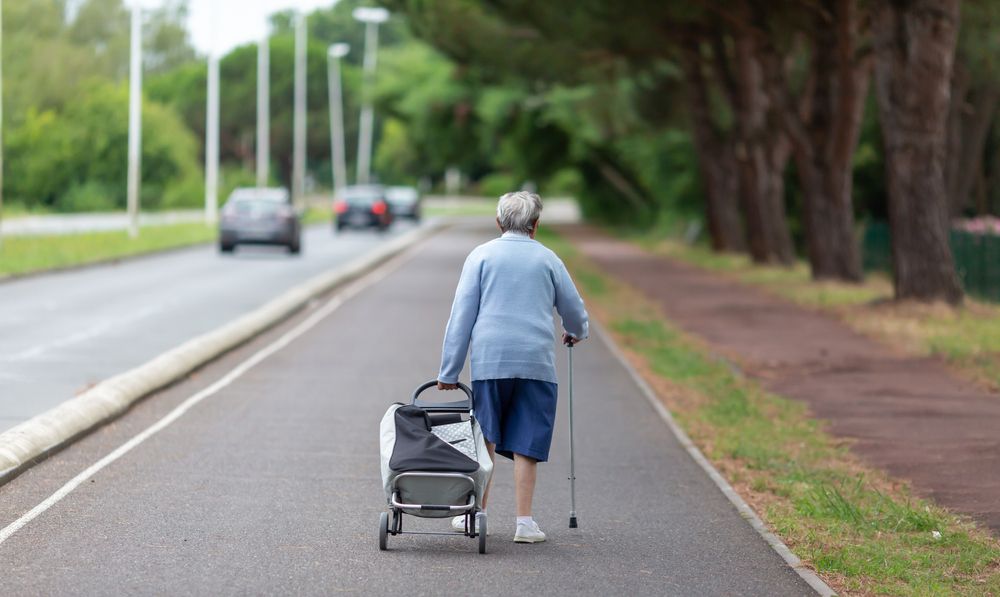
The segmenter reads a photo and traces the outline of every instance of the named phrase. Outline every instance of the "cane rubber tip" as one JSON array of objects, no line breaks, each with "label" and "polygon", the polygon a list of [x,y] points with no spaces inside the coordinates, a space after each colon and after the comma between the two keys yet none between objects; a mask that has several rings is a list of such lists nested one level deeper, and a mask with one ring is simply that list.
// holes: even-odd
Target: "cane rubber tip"
[{"label": "cane rubber tip", "polygon": [[569,521],[569,528],[578,528],[577,519],[576,517],[571,517]]}]

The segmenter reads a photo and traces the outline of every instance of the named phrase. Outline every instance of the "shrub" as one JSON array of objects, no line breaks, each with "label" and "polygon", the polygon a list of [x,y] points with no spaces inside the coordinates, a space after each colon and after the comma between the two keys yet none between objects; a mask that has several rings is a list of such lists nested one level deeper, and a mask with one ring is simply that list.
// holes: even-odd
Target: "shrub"
[{"label": "shrub", "polygon": [[[27,205],[44,205],[62,210],[124,208],[126,199],[128,128],[128,91],[125,86],[100,83],[83,87],[77,100],[66,105],[62,111],[29,112],[22,124],[11,131],[8,143],[9,165],[7,169],[10,195]],[[163,205],[168,188],[200,178],[197,142],[174,111],[166,106],[149,101],[143,101],[142,182],[142,208],[156,208]]]},{"label": "shrub", "polygon": [[494,172],[480,179],[478,183],[479,193],[486,196],[496,198],[508,192],[515,191],[520,188],[521,182],[511,174],[502,172]]},{"label": "shrub", "polygon": [[58,205],[59,211],[70,212],[113,211],[116,207],[113,188],[96,181],[90,181],[73,186],[59,197]]}]

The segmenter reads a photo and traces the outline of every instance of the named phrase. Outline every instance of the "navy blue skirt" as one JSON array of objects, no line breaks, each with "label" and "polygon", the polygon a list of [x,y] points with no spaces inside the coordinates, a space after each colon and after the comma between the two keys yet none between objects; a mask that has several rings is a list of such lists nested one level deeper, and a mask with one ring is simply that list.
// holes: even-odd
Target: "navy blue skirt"
[{"label": "navy blue skirt", "polygon": [[547,461],[554,427],[558,389],[557,384],[545,381],[513,378],[473,381],[475,416],[479,422],[486,440],[496,445],[496,453],[511,459],[515,453],[543,462]]}]

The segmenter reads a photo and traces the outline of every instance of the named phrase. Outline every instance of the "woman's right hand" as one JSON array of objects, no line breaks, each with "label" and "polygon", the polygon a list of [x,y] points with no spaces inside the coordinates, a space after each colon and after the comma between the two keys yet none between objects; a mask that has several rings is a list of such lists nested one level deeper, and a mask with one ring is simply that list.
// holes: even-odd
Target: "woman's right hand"
[{"label": "woman's right hand", "polygon": [[458,389],[458,383],[447,383],[439,381],[438,380],[437,385],[438,390],[453,390]]}]

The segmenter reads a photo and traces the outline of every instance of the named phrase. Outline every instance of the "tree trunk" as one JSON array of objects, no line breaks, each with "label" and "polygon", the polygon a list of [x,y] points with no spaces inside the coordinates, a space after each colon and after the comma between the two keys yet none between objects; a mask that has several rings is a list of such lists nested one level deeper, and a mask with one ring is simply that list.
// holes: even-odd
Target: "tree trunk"
[{"label": "tree trunk", "polygon": [[739,166],[740,197],[746,223],[750,254],[755,262],[789,264],[794,261],[794,252],[785,211],[783,192],[783,177],[788,155],[779,151],[783,132],[767,126],[768,99],[764,89],[764,79],[758,54],[758,44],[752,31],[744,30],[735,34],[736,92],[732,102],[735,114],[737,138],[735,153]]},{"label": "tree trunk", "polygon": [[792,265],[795,260],[795,251],[790,228],[787,221],[785,197],[785,175],[791,152],[791,146],[787,136],[778,126],[767,133],[765,140],[766,161],[764,197],[771,215],[768,221],[767,233],[772,250],[777,262],[786,265]]},{"label": "tree trunk", "polygon": [[699,168],[705,190],[706,218],[713,248],[717,251],[742,252],[747,248],[737,201],[739,196],[736,159],[731,144],[725,142],[713,123],[710,111],[708,84],[703,65],[699,42],[691,42],[684,47],[682,63],[687,81],[686,87],[695,148],[698,154]]},{"label": "tree trunk", "polygon": [[975,179],[975,208],[977,216],[983,216],[988,214],[988,191],[987,182],[982,161],[981,159],[979,165]]},{"label": "tree trunk", "polygon": [[[962,133],[963,113],[966,109],[966,100],[969,90],[969,77],[966,69],[957,61],[954,65],[951,83],[951,94],[946,135],[945,164],[944,168],[946,189],[951,207],[955,204],[954,198],[958,195],[959,178],[958,174],[962,157]],[[951,211],[954,212],[954,208],[950,207]]]},{"label": "tree trunk", "polygon": [[[813,33],[814,45],[812,52],[811,76],[798,101],[794,101],[785,73],[785,60],[772,43],[764,43],[761,54],[768,80],[766,87],[772,98],[778,122],[785,131],[794,151],[799,180],[803,195],[803,221],[811,270],[814,279],[834,279],[857,282],[863,278],[858,242],[855,234],[852,198],[853,153],[859,137],[862,113],[871,71],[871,59],[856,60],[854,53],[856,31],[855,0],[823,0],[822,10],[817,12]],[[756,14],[758,28],[765,27],[767,15],[760,11]],[[831,27],[831,16],[836,22]]]},{"label": "tree trunk", "polygon": [[893,256],[895,295],[897,299],[942,300],[955,304],[961,302],[963,294],[956,272],[949,241],[947,218],[948,205],[944,177],[944,156],[946,125],[949,111],[950,85],[959,19],[959,0],[875,0],[873,12],[876,93],[884,138]]},{"label": "tree trunk", "polygon": [[963,114],[961,121],[961,139],[958,165],[950,201],[950,215],[960,217],[969,205],[971,193],[976,180],[976,174],[981,168],[986,140],[997,104],[1000,99],[1000,88],[988,85],[974,93],[971,113]]},{"label": "tree trunk", "polygon": [[870,79],[872,62],[867,58],[855,59],[857,29],[856,0],[823,0],[824,10],[836,20],[833,26],[818,16],[815,23],[815,44],[813,50],[813,69],[817,78],[805,124],[810,149],[796,152],[798,169],[803,173],[801,181],[805,196],[809,254],[813,278],[860,282],[863,278],[860,253],[854,227],[853,200],[853,156],[859,137],[864,105]]}]

